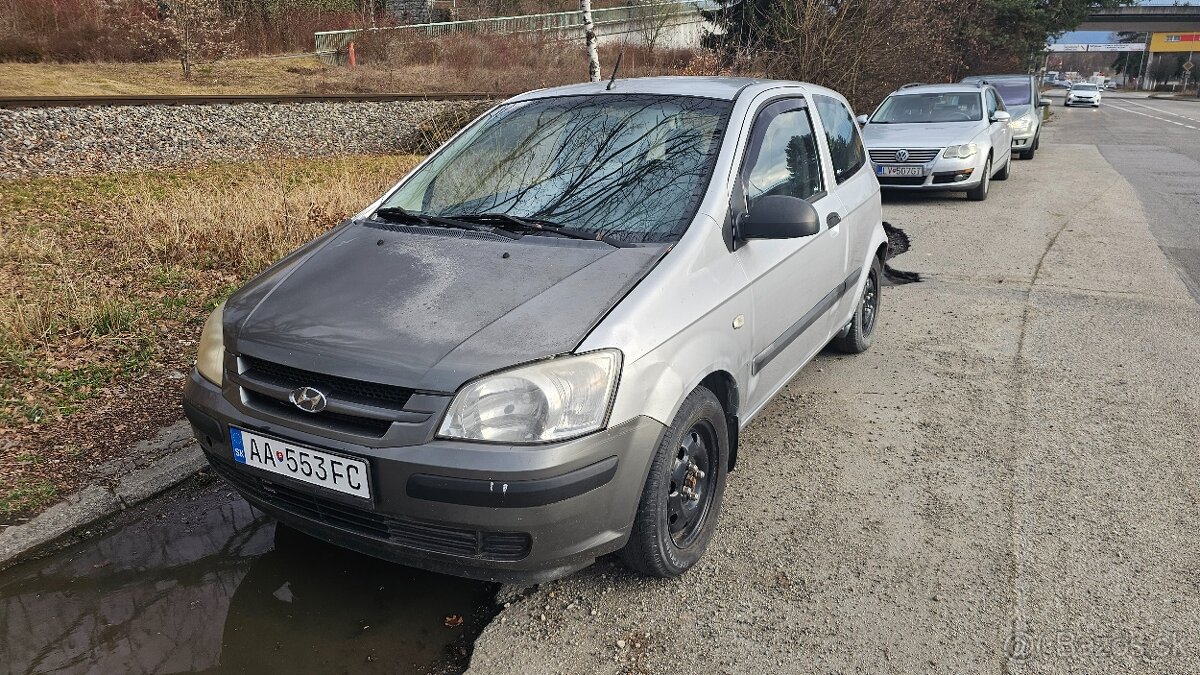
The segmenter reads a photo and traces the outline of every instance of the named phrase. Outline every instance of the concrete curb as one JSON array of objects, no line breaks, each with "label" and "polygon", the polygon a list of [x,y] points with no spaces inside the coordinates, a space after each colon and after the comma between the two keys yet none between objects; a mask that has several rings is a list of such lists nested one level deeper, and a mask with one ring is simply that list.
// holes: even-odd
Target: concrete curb
[{"label": "concrete curb", "polygon": [[203,453],[192,437],[190,425],[184,420],[159,431],[154,438],[136,444],[131,456],[153,456],[150,466],[130,472],[111,487],[91,486],[69,496],[26,523],[10,526],[0,532],[0,569],[14,565],[29,555],[72,532],[101,520],[165,491],[197,472],[206,465]]}]

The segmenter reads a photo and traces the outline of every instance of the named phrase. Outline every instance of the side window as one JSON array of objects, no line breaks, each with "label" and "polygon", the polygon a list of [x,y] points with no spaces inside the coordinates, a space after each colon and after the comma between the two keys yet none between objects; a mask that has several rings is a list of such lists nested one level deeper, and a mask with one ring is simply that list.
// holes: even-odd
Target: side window
[{"label": "side window", "polygon": [[992,94],[996,101],[997,110],[1001,111],[1005,111],[1007,110],[1002,96],[1000,96],[998,90],[993,90]]},{"label": "side window", "polygon": [[747,202],[749,206],[759,197],[769,195],[783,195],[806,199],[823,193],[819,153],[814,130],[807,108],[799,101],[782,101],[766,108],[755,122],[747,165],[748,169],[744,173]]},{"label": "side window", "polygon": [[866,153],[861,140],[857,126],[845,105],[831,97],[818,95],[813,97],[816,109],[824,126],[836,179],[839,184],[852,176],[866,164]]}]

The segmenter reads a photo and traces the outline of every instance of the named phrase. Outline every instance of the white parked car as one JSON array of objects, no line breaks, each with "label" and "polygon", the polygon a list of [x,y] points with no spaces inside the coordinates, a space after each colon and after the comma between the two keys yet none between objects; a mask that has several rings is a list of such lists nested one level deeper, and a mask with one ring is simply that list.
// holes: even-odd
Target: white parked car
[{"label": "white parked car", "polygon": [[1090,83],[1079,83],[1073,85],[1067,93],[1064,103],[1064,106],[1068,107],[1076,105],[1089,105],[1093,107],[1099,107],[1102,96],[1098,85]]},{"label": "white parked car", "polygon": [[887,189],[964,191],[972,201],[986,200],[992,178],[1006,180],[1010,171],[1012,136],[1010,116],[995,88],[984,83],[960,84],[907,85],[889,95],[870,117],[859,116],[864,143],[867,147],[880,185]]}]

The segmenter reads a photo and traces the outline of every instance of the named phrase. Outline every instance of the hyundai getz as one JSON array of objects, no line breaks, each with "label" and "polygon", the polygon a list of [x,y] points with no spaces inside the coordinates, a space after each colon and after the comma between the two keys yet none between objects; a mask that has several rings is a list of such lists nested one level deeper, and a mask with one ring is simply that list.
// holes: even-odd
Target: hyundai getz
[{"label": "hyundai getz", "polygon": [[493,108],[423,161],[375,204],[279,261],[230,297],[206,322],[183,406],[211,466],[252,503],[296,530],[368,554],[440,572],[493,580],[531,582],[563,576],[613,551],[640,573],[669,577],[682,574],[699,560],[713,535],[728,474],[736,465],[739,432],[808,361],[829,344],[847,353],[867,350],[878,324],[881,272],[886,250],[878,187],[847,100],[831,90],[801,83],[717,78],[649,78],[570,86],[525,93]]}]

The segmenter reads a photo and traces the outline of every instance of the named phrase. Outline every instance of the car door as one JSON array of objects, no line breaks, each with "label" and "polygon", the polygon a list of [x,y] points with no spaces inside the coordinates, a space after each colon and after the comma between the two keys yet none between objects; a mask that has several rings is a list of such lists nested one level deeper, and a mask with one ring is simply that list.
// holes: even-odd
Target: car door
[{"label": "car door", "polygon": [[[840,223],[834,226],[843,231],[847,252],[845,281],[849,287],[856,282],[871,253],[869,249],[874,231],[881,221],[880,193],[878,183],[872,171],[868,170],[867,154],[852,112],[845,102],[831,96],[816,94],[812,97],[829,149],[829,162],[835,187],[834,192],[840,205]],[[852,288],[848,288],[831,311],[832,320],[837,321],[844,317],[848,318],[858,299]],[[842,326],[833,326],[837,331]]]},{"label": "car door", "polygon": [[1001,155],[1005,149],[1011,150],[1011,130],[1008,122],[992,122],[995,112],[1005,110],[1004,104],[993,88],[987,88],[984,93],[987,107],[987,121],[989,125],[990,140],[994,149],[993,160],[993,171],[1004,164],[1005,158]]},{"label": "car door", "polygon": [[829,314],[831,293],[843,278],[846,254],[846,239],[841,228],[827,225],[837,220],[841,204],[828,189],[823,158],[824,142],[805,99],[799,97],[770,101],[756,114],[731,204],[735,221],[751,211],[757,199],[769,195],[787,195],[808,200],[816,209],[823,225],[821,231],[812,236],[789,239],[758,239],[741,242],[735,252],[750,284],[753,310],[751,380],[747,397],[751,410],[756,410],[826,343],[831,333]]}]

